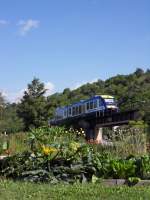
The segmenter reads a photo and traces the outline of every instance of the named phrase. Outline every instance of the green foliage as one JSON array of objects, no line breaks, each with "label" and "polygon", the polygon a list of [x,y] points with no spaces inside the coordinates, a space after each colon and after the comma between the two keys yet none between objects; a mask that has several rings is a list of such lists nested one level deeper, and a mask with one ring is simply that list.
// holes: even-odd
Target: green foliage
[{"label": "green foliage", "polygon": [[129,177],[128,179],[128,183],[131,187],[132,186],[138,183],[141,179],[137,177]]},{"label": "green foliage", "polygon": [[113,131],[111,131],[109,130],[108,138],[110,138],[113,144],[113,146],[110,152],[115,155],[121,157],[126,157],[130,155],[138,156],[145,155],[147,152],[147,134],[145,131],[145,129],[141,123],[134,123],[133,125],[133,121],[131,126],[131,122],[128,126],[126,126],[119,127]]},{"label": "green foliage", "polygon": [[138,68],[133,74],[125,75],[118,75],[114,77],[110,78],[105,81],[99,80],[93,83],[88,83],[74,90],[70,90],[67,88],[62,92],[64,93],[57,93],[48,97],[51,112],[50,113],[50,117],[53,117],[55,108],[59,106],[66,105],[70,104],[71,103],[79,101],[79,100],[88,98],[96,94],[109,94],[115,96],[115,97],[118,101],[119,108],[122,110],[128,110],[132,108],[136,108],[140,110],[141,114],[140,119],[142,119],[148,123],[150,123],[150,89],[150,73],[148,69],[145,73],[142,69]]},{"label": "green foliage", "polygon": [[150,157],[147,155],[143,155],[141,158],[136,160],[137,170],[137,174],[144,179],[150,179]]},{"label": "green foliage", "polygon": [[[62,154],[50,158],[44,155],[37,152],[36,153],[26,152],[12,156],[7,158],[3,161],[3,165],[1,165],[0,176],[4,176],[8,178],[28,180],[33,182],[46,181],[51,182],[49,183],[64,182],[72,183],[79,182],[97,182],[101,178],[128,179],[131,177],[136,177],[142,179],[149,179],[150,171],[150,156],[144,157],[132,157],[125,159],[119,159],[105,155],[95,154],[90,147],[86,146],[86,155],[84,154],[85,146],[83,148],[79,148],[74,154],[67,155],[66,157]],[[74,157],[72,160],[72,156]]]},{"label": "green foliage", "polygon": [[[82,143],[83,138],[82,137],[83,131],[81,131],[70,129],[68,130],[63,127],[50,127],[52,128],[46,127],[40,127],[42,128],[33,129],[29,132],[28,136],[29,138],[29,142],[31,145],[31,150],[35,152],[39,151],[38,152],[40,153],[44,148],[44,151],[48,153],[49,152],[51,148],[56,148],[57,152],[57,157],[60,157],[66,160],[75,160],[83,156],[87,153],[86,150],[86,146],[88,146],[84,143],[86,142]],[[49,157],[46,158],[49,159]]]},{"label": "green foliage", "polygon": [[77,130],[74,130],[70,128],[69,130],[63,127],[57,127],[59,126],[51,127],[46,126],[38,128],[35,129],[31,129],[31,130],[28,135],[29,135],[29,141],[32,143],[37,143],[47,145],[47,144],[68,143],[71,141],[77,141],[82,138],[81,137],[83,133]]},{"label": "green foliage", "polygon": [[82,182],[80,183],[89,182],[99,182],[101,178],[113,178],[117,179],[121,178],[128,179],[131,177],[137,177],[143,179],[150,179],[150,156],[146,155],[136,157],[132,155],[126,158],[116,157],[112,154],[101,150],[94,145],[86,144],[82,142],[82,131],[76,131],[72,129],[68,130],[64,128],[56,127],[40,127],[42,128],[32,129],[28,135],[29,139],[28,141],[32,144],[31,147],[32,147],[30,151],[26,151],[6,158],[1,162],[3,162],[0,168],[0,176],[16,179],[32,181],[33,182],[44,182],[55,183],[59,182],[72,183]]},{"label": "green foliage", "polygon": [[22,119],[19,118],[17,114],[17,110],[16,112],[17,107],[14,103],[14,105],[7,104],[4,109],[1,117],[3,118],[0,121],[0,132],[2,133],[6,132],[7,133],[13,133],[18,132],[23,130],[24,126]]},{"label": "green foliage", "polygon": [[19,118],[17,114],[17,106],[16,104],[12,104],[4,103],[0,108],[0,133],[5,133],[3,132],[9,133],[13,133],[21,131],[24,127],[24,125],[22,119]]},{"label": "green foliage", "polygon": [[[44,162],[43,163],[43,158],[38,158],[37,156],[35,160],[35,155],[30,153],[31,152],[24,152],[20,154],[17,154],[13,156],[6,158],[5,162],[3,164],[0,174],[6,177],[10,177],[15,179],[20,178],[25,178],[31,175],[33,175],[33,179],[36,174],[37,176],[37,169],[40,174],[40,172],[39,171]],[[42,175],[41,176],[42,178]]]},{"label": "green foliage", "polygon": [[[29,146],[26,141],[27,141],[27,134],[22,132],[18,132],[20,133],[8,134],[9,135],[0,134],[0,155],[6,154],[3,147],[4,144],[7,143],[8,151],[9,154],[14,155],[14,154],[23,152],[28,150],[29,148]],[[5,150],[7,149],[6,147]]]},{"label": "green foliage", "polygon": [[35,78],[34,78],[32,82],[29,85],[28,83],[28,87],[27,91],[24,92],[24,95],[18,108],[18,112],[19,116],[23,119],[25,126],[25,130],[27,130],[32,127],[38,127],[47,124],[48,114],[47,103],[46,98],[44,95],[46,91],[44,87],[44,84],[39,81],[39,79]]},{"label": "green foliage", "polygon": [[109,178],[113,178],[117,179],[120,178],[124,178],[126,179],[127,177],[134,176],[136,172],[136,168],[135,161],[134,159],[120,159],[113,157],[108,156],[108,154],[101,155],[97,153],[98,154],[94,154],[93,160],[93,164],[96,169],[97,169],[97,173],[98,173],[100,177]]},{"label": "green foliage", "polygon": [[122,160],[117,160],[113,159],[110,164],[110,169],[113,171],[109,173],[114,175],[114,178],[125,178],[135,175],[135,169],[136,167],[134,163],[134,160],[126,160],[120,159]]}]

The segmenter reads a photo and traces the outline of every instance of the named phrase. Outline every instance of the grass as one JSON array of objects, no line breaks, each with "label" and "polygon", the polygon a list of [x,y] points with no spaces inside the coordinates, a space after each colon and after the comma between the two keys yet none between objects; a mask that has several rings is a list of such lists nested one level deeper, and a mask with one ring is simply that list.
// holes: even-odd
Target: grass
[{"label": "grass", "polygon": [[27,134],[23,132],[20,133],[12,134],[8,136],[9,138],[9,148],[12,155],[18,153],[25,151],[29,149],[29,144],[28,146],[26,141],[27,139]]},{"label": "grass", "polygon": [[75,200],[79,199],[84,200],[113,200],[121,200],[119,199],[126,200],[149,200],[150,198],[150,187],[126,187],[128,186],[120,187],[109,187],[103,186],[99,184],[90,184],[64,185],[60,184],[58,185],[40,184],[36,184],[24,182],[14,182],[6,180],[1,180],[0,183],[0,199],[7,200],[21,200],[19,199],[26,200],[34,199],[39,200]]},{"label": "grass", "polygon": [[10,134],[6,136],[1,134],[0,135],[0,152],[2,155],[5,151],[2,150],[2,148],[3,142],[8,141],[10,154],[13,155],[17,153],[23,152],[24,151],[29,150],[29,146],[26,141],[27,139],[27,133],[23,132],[19,132],[21,133]]}]

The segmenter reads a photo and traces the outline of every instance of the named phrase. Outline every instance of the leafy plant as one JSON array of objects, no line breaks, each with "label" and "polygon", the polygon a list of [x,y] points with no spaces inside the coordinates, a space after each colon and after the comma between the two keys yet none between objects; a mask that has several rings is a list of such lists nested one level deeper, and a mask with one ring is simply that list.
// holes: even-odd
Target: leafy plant
[{"label": "leafy plant", "polygon": [[110,174],[114,175],[113,176],[113,178],[128,178],[126,177],[134,176],[135,174],[135,169],[136,167],[133,160],[126,160],[120,159],[122,160],[112,160],[110,163],[110,170],[111,168]]},{"label": "leafy plant", "polygon": [[128,180],[128,185],[131,186],[136,185],[141,179],[138,177],[129,177]]}]

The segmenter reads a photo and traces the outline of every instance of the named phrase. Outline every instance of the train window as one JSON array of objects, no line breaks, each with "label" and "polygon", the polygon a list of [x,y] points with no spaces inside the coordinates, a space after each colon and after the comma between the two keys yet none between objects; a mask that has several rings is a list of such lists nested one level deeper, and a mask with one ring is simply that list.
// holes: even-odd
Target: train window
[{"label": "train window", "polygon": [[69,115],[71,115],[71,108],[69,108]]},{"label": "train window", "polygon": [[97,100],[95,100],[94,103],[94,108],[97,108]]},{"label": "train window", "polygon": [[90,106],[89,107],[89,102],[85,105],[87,106],[87,110],[89,110]]},{"label": "train window", "polygon": [[83,113],[82,112],[82,108],[80,104],[79,109],[79,114]]},{"label": "train window", "polygon": [[73,107],[72,110],[72,114],[74,117],[75,113],[75,107]]},{"label": "train window", "polygon": [[90,104],[90,109],[93,109],[93,101],[91,101]]},{"label": "train window", "polygon": [[82,113],[85,113],[86,105],[87,104],[83,104],[82,107]]},{"label": "train window", "polygon": [[100,98],[99,100],[99,106],[100,108],[103,104],[103,102]]},{"label": "train window", "polygon": [[65,109],[64,114],[65,118],[67,115],[67,111]]},{"label": "train window", "polygon": [[76,115],[78,115],[78,107],[77,105],[75,111]]}]

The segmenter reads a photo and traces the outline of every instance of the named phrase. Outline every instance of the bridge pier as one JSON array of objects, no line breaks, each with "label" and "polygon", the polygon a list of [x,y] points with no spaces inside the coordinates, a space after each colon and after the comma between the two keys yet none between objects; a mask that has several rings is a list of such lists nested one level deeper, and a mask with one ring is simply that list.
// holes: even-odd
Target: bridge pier
[{"label": "bridge pier", "polygon": [[97,143],[98,144],[103,142],[103,128],[98,126],[94,126],[96,127],[90,127],[86,129],[85,130],[86,136],[86,140],[93,143]]},{"label": "bridge pier", "polygon": [[95,133],[94,136],[94,141],[97,143],[102,143],[103,139],[102,135],[103,137],[103,128],[101,127],[96,126],[94,132]]}]

